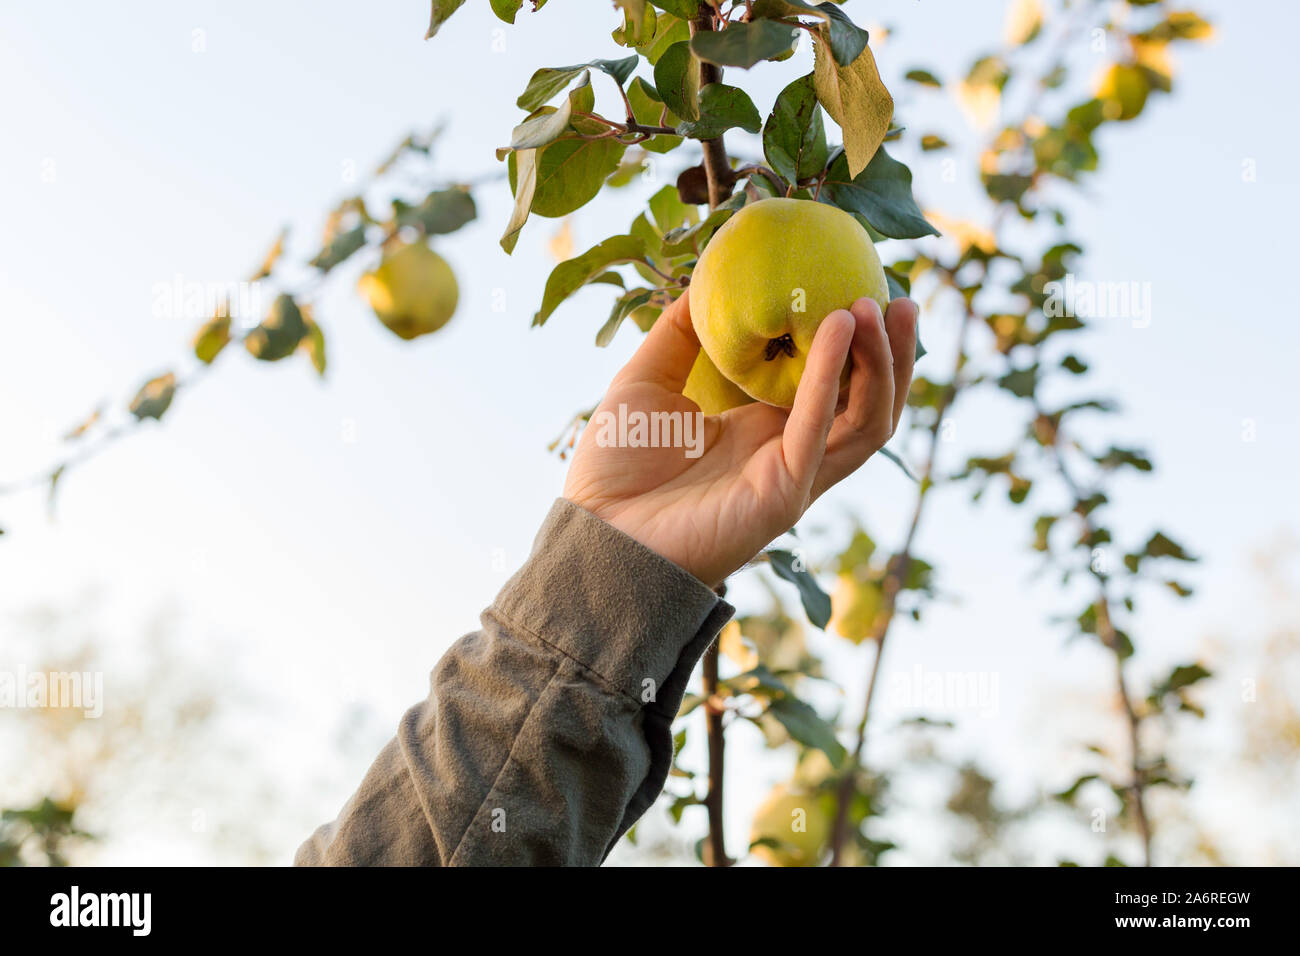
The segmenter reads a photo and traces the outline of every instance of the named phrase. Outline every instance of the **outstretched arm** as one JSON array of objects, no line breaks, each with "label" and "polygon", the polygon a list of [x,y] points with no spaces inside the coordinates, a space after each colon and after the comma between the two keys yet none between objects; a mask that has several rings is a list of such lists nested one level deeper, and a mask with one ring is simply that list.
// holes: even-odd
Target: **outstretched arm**
[{"label": "outstretched arm", "polygon": [[[589,426],[570,470],[563,497],[552,507],[528,560],[482,616],[482,629],[460,639],[436,666],[428,698],[411,709],[335,821],[320,828],[298,851],[295,863],[353,865],[597,864],[658,795],[672,761],[671,725],[694,665],[733,611],[710,590],[798,520],[814,499],[854,470],[889,439],[901,413],[911,376],[916,309],[907,299],[891,303],[887,317],[865,298],[821,323],[791,411],[753,404],[704,418],[704,442],[689,456],[684,448],[607,446]],[[619,373],[597,412],[698,411],[680,392],[699,348],[685,295],[664,312],[630,363]],[[846,361],[852,367],[847,393],[839,388]]]}]

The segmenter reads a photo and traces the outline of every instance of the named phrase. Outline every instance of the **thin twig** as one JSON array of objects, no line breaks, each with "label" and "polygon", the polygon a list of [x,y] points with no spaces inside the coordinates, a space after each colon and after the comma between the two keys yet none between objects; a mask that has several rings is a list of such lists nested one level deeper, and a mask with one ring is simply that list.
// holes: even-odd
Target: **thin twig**
[{"label": "thin twig", "polygon": [[[1152,830],[1145,803],[1146,780],[1142,763],[1139,732],[1141,721],[1128,690],[1119,635],[1112,618],[1108,581],[1105,571],[1089,562],[1089,571],[1098,584],[1097,611],[1097,637],[1114,656],[1116,690],[1125,715],[1129,741],[1131,781],[1129,787],[1137,830],[1142,845],[1144,866],[1152,866]],[[1057,472],[1076,502],[1075,512],[1081,521],[1086,541],[1093,540],[1095,528],[1083,504],[1088,498],[1072,474],[1060,448],[1061,440],[1059,429],[1049,447]],[[1044,414],[1042,408],[1037,408],[1038,415]]]},{"label": "thin twig", "polygon": [[965,362],[967,329],[976,315],[972,303],[967,299],[958,337],[957,353],[949,383],[937,402],[935,419],[928,430],[929,446],[926,464],[921,476],[910,522],[902,547],[890,562],[881,585],[882,603],[874,622],[870,639],[875,646],[862,712],[856,730],[854,748],[839,783],[836,811],[831,832],[831,866],[842,866],[844,848],[848,837],[848,811],[863,761],[870,710],[884,655],[885,645],[896,608],[896,603],[911,566],[913,544],[918,531],[927,496],[932,487],[942,426],[946,415],[961,388],[960,375]]},{"label": "thin twig", "polygon": [[735,169],[734,173],[737,178],[758,175],[763,177],[772,185],[776,195],[785,195],[787,191],[787,186],[773,170],[760,164],[753,164],[741,166]]}]

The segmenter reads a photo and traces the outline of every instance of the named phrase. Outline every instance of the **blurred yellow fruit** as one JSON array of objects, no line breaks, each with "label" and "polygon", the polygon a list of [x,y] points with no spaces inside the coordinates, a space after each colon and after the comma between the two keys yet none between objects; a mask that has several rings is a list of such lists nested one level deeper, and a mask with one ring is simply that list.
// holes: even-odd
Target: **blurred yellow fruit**
[{"label": "blurred yellow fruit", "polygon": [[701,348],[698,354],[684,387],[682,394],[697,404],[705,415],[713,415],[755,401],[720,372]]},{"label": "blurred yellow fruit", "polygon": [[837,634],[859,644],[872,634],[875,621],[880,609],[881,595],[879,587],[873,582],[861,582],[850,573],[840,573],[832,596],[832,614],[829,625]]},{"label": "blurred yellow fruit", "polygon": [[407,340],[436,331],[444,326],[454,313],[458,300],[458,285],[452,269],[444,259],[421,241],[408,244],[393,252],[386,254],[377,268],[361,277],[357,286],[383,324],[400,337]]},{"label": "blurred yellow fruit", "polygon": [[1140,114],[1145,104],[1149,89],[1147,77],[1139,67],[1125,64],[1115,64],[1108,68],[1097,88],[1096,95],[1103,103],[1103,109],[1108,119],[1123,121],[1131,120]]},{"label": "blurred yellow fruit", "polygon": [[848,308],[860,297],[874,298],[883,312],[888,302],[888,286],[882,265],[866,230],[850,214],[821,202],[783,198],[772,198],[750,203],[734,214],[714,235],[701,256],[691,280],[690,299],[693,322],[703,347],[720,372],[752,397],[779,407],[791,407],[817,327],[831,311]]},{"label": "blurred yellow fruit", "polygon": [[753,854],[768,864],[776,866],[813,866],[819,862],[829,841],[832,822],[833,800],[832,795],[801,792],[781,783],[776,787],[756,812],[751,828],[750,843],[763,839],[773,841],[754,847]]}]

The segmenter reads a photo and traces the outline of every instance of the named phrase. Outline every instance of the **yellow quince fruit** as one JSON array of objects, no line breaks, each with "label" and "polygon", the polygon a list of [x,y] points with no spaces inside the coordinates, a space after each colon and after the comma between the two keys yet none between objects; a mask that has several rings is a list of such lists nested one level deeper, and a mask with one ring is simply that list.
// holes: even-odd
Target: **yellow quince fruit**
[{"label": "yellow quince fruit", "polygon": [[719,371],[702,348],[693,365],[682,392],[683,396],[696,403],[705,415],[715,415],[732,408],[754,402],[752,398]]},{"label": "yellow quince fruit", "polygon": [[763,842],[751,850],[755,856],[772,866],[814,866],[820,861],[830,839],[834,808],[834,797],[828,793],[816,794],[780,783],[756,811],[751,827],[750,843]]},{"label": "yellow quince fruit", "polygon": [[1097,98],[1102,101],[1104,113],[1108,119],[1126,121],[1136,118],[1144,107],[1149,91],[1149,82],[1142,69],[1137,66],[1124,64],[1116,64],[1109,67],[1102,77],[1096,91]]},{"label": "yellow quince fruit", "polygon": [[842,573],[838,577],[836,587],[832,594],[832,614],[827,628],[858,645],[872,634],[876,618],[881,608],[882,596],[880,588],[873,582],[861,582],[851,573]]},{"label": "yellow quince fruit", "polygon": [[716,231],[700,258],[691,280],[690,298],[693,323],[704,350],[722,375],[755,399],[780,407],[791,407],[816,330],[829,312],[850,307],[859,297],[872,297],[884,312],[890,296],[883,266],[865,229],[847,212],[816,201],[771,197],[744,206]]},{"label": "yellow quince fruit", "polygon": [[458,286],[456,278],[449,264],[421,240],[403,246],[385,255],[377,268],[361,277],[357,286],[383,324],[401,338],[408,340],[436,331],[444,326],[452,316],[458,303]]}]

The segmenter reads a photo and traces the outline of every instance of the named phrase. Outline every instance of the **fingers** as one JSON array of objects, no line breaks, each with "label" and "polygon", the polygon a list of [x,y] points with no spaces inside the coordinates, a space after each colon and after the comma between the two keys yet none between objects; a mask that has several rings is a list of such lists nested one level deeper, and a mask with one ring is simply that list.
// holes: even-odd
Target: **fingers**
[{"label": "fingers", "polygon": [[894,354],[884,321],[876,302],[863,298],[854,303],[855,332],[851,352],[853,364],[847,408],[836,419],[828,437],[825,455],[814,486],[814,495],[820,495],[827,488],[851,474],[888,440],[893,431],[895,402]]},{"label": "fingers", "polygon": [[915,359],[918,309],[916,303],[903,297],[889,303],[885,316],[885,326],[890,345],[893,362],[894,395],[893,418],[893,430],[897,429],[908,398]]},{"label": "fingers", "polygon": [[818,328],[799,383],[793,407],[785,425],[782,440],[782,452],[787,469],[798,488],[810,489],[821,464],[828,436],[835,420],[835,411],[840,389],[840,379],[854,336],[854,316],[846,310],[837,310],[829,315]]},{"label": "fingers", "polygon": [[671,391],[680,392],[686,381],[700,348],[700,344],[691,320],[687,290],[661,314],[637,351],[615,378],[615,384],[627,384],[637,382],[648,382],[661,385]]}]

